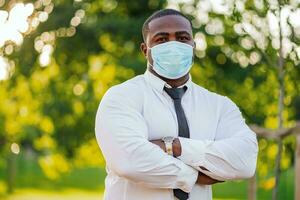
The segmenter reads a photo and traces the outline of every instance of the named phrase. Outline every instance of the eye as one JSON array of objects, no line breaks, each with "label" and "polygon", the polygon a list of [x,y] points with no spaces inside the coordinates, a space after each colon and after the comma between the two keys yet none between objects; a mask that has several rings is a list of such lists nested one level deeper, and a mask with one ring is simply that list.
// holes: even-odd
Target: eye
[{"label": "eye", "polygon": [[189,37],[185,36],[179,36],[178,39],[180,41],[188,41],[189,39]]},{"label": "eye", "polygon": [[167,38],[165,37],[161,37],[157,39],[156,38],[156,42],[163,42],[167,41]]}]

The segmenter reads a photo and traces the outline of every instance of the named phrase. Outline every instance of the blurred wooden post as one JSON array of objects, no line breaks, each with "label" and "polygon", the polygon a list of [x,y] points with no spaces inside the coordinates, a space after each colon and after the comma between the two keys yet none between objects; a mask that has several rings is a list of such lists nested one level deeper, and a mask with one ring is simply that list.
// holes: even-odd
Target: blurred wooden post
[{"label": "blurred wooden post", "polygon": [[253,177],[251,177],[248,181],[248,200],[256,200],[256,172]]},{"label": "blurred wooden post", "polygon": [[272,192],[272,200],[277,200],[278,198],[279,183],[280,179],[281,171],[280,166],[281,160],[281,156],[283,148],[283,138],[277,138],[277,140],[278,152],[276,156],[275,167],[275,185]]},{"label": "blurred wooden post", "polygon": [[296,137],[297,138],[296,141],[297,143],[295,153],[295,200],[299,200],[300,198],[300,134],[297,134]]},{"label": "blurred wooden post", "polygon": [[11,152],[10,152],[7,159],[8,159],[7,162],[7,181],[8,193],[12,193],[14,190],[15,181],[16,175],[16,160],[17,162],[16,158],[17,158],[16,154],[15,154]]}]

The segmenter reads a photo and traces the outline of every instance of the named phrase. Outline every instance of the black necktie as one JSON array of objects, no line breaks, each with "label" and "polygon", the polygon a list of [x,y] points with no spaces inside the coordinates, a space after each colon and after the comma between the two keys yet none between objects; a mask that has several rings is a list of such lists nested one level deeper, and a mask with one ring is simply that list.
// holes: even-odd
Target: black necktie
[{"label": "black necktie", "polygon": [[[174,104],[177,117],[178,125],[178,135],[181,137],[189,138],[190,136],[189,129],[185,115],[184,111],[181,104],[181,99],[185,92],[187,88],[185,85],[183,88],[170,88],[164,87],[164,89],[170,97],[174,100]],[[179,189],[174,189],[173,192],[174,192],[174,196],[178,198],[180,200],[187,200],[189,196],[189,194]]]}]

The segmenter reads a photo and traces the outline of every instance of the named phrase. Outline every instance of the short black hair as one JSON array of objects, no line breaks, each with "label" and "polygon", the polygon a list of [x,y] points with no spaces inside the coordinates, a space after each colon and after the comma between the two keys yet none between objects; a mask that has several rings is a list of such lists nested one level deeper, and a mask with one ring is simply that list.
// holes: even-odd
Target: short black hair
[{"label": "short black hair", "polygon": [[149,23],[154,19],[156,19],[164,16],[173,15],[178,15],[183,17],[188,20],[192,29],[192,24],[189,18],[182,13],[176,10],[172,9],[162,9],[155,12],[149,17],[146,20],[143,25],[142,30],[142,34],[144,42],[146,41],[147,34],[149,30]]}]

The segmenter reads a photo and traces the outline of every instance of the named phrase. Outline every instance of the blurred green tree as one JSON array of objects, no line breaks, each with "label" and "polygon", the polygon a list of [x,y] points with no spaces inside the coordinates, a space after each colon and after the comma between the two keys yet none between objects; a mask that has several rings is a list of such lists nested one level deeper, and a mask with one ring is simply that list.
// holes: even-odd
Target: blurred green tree
[{"label": "blurred green tree", "polygon": [[[192,19],[197,47],[195,63],[192,69],[193,81],[211,90],[231,97],[240,107],[249,123],[255,123],[270,128],[277,128],[279,85],[277,71],[278,34],[269,20],[276,24],[277,8],[270,7],[269,2],[260,0],[250,1],[224,1],[192,0],[141,0],[137,1],[113,0],[62,0],[58,1],[44,0],[18,2],[14,0],[10,1],[0,0],[0,159],[8,159],[8,169],[12,169],[12,152],[17,154],[28,149],[33,149],[39,157],[39,162],[46,175],[53,179],[74,167],[89,165],[99,166],[103,164],[94,136],[94,118],[101,97],[110,86],[117,84],[145,71],[145,60],[138,47],[142,41],[141,28],[145,19],[155,11],[167,6],[179,8]],[[297,83],[300,75],[299,60],[299,26],[292,16],[299,16],[299,10],[298,5],[284,5],[282,10],[290,15],[282,14],[284,24],[288,26],[284,41],[287,45],[285,56],[285,91],[283,117],[285,126],[289,126],[294,122],[295,110],[292,105],[293,98],[299,93],[300,87]],[[278,149],[274,143],[260,140],[261,153],[258,163],[260,176],[268,175],[268,169],[274,166],[274,162]],[[294,147],[295,143],[291,138],[283,150],[282,168],[286,169],[291,165],[293,156],[289,150]],[[266,179],[262,186],[266,188],[273,188],[273,179]]]},{"label": "blurred green tree", "polygon": [[[1,33],[7,38],[1,43],[0,56],[1,73],[0,90],[0,121],[1,154],[8,159],[8,169],[13,169],[12,153],[18,154],[20,150],[32,149],[39,154],[39,164],[49,178],[56,179],[63,173],[75,166],[96,165],[103,165],[103,161],[94,137],[94,119],[100,99],[104,93],[110,86],[124,81],[145,70],[145,62],[138,47],[142,39],[141,34],[141,27],[144,20],[153,12],[165,6],[165,1],[151,1],[146,0],[134,2],[108,0],[92,1],[40,1],[17,3],[17,1],[1,1],[3,10],[0,14],[0,26],[1,31],[11,25],[16,29]],[[27,15],[22,15],[21,25],[10,18],[18,18],[21,11]],[[8,178],[9,188],[12,189],[11,178]],[[16,36],[10,34],[14,31]],[[14,176],[12,171],[9,175]]]},{"label": "blurred green tree", "polygon": [[[267,1],[259,0],[249,1],[245,0],[229,1],[221,1],[199,0],[183,1],[168,0],[169,6],[179,9],[191,17],[195,31],[195,39],[197,46],[197,54],[201,68],[198,69],[199,81],[202,77],[201,84],[227,95],[231,96],[242,109],[249,122],[259,124],[271,129],[280,128],[284,125],[291,126],[295,121],[296,107],[292,105],[292,101],[299,95],[300,87],[298,83],[300,76],[300,68],[296,66],[300,65],[300,25],[299,21],[300,11],[298,1]],[[293,152],[288,150],[294,149],[295,139],[287,140],[287,147],[283,148],[281,139],[278,143],[278,147],[272,142],[267,145],[265,140],[259,141],[262,147],[258,162],[258,173],[262,176],[269,175],[268,169],[276,167],[276,179],[272,178],[265,180],[266,189],[274,188],[275,180],[278,187],[280,164],[281,159],[281,168],[286,169],[291,165],[293,158]],[[277,186],[273,193],[273,198],[276,199]]]}]

